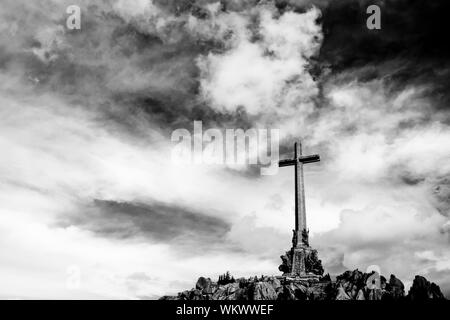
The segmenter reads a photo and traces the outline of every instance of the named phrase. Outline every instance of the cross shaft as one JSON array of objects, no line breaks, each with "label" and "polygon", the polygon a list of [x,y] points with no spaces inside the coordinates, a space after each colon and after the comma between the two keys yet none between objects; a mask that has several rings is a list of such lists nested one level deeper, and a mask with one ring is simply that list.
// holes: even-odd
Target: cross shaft
[{"label": "cross shaft", "polygon": [[279,161],[279,167],[294,166],[295,170],[295,225],[293,245],[295,247],[299,245],[299,239],[301,239],[300,244],[308,246],[308,231],[306,223],[305,193],[304,182],[303,165],[320,161],[320,155],[314,155],[302,156],[302,146],[300,142],[294,144],[294,158]]}]

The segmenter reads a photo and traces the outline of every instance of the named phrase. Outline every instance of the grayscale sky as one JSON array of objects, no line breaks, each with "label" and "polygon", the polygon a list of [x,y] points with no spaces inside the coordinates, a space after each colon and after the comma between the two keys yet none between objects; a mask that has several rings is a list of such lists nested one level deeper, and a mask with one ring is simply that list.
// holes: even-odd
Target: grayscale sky
[{"label": "grayscale sky", "polygon": [[[303,138],[305,153],[320,153],[322,162],[305,167],[307,216],[312,246],[318,249],[326,271],[332,274],[377,264],[385,277],[395,273],[408,287],[417,273],[438,284],[448,297],[450,292],[450,122],[449,95],[450,73],[448,35],[444,33],[449,5],[444,1],[343,1],[169,0],[105,1],[59,0],[3,0],[0,9],[0,298],[153,298],[191,288],[199,276],[216,277],[228,270],[236,277],[278,274],[279,256],[290,247],[294,205],[292,168],[282,168],[276,176],[261,176],[256,168],[171,163],[171,131],[183,127],[191,131],[194,119],[203,121],[204,128],[280,128],[282,158],[291,157],[294,140]],[[366,7],[377,2],[382,8],[382,30],[366,29]],[[66,29],[67,6],[74,4],[82,7],[81,30]],[[71,266],[81,271],[81,287],[73,291],[66,286]]]}]

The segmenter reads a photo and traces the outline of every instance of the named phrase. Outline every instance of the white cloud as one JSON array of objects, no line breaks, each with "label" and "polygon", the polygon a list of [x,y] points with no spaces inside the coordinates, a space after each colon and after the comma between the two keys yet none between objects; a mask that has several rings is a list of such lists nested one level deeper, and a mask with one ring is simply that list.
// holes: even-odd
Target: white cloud
[{"label": "white cloud", "polygon": [[[308,103],[312,97],[318,93],[317,88],[309,73],[305,71],[309,58],[317,52],[322,37],[320,27],[315,21],[321,13],[315,8],[303,14],[298,14],[291,12],[278,16],[270,6],[260,6],[252,14],[260,19],[257,29],[253,30],[243,28],[242,23],[227,24],[229,29],[233,36],[225,43],[230,47],[223,53],[216,54],[210,53],[198,61],[202,73],[201,86],[204,97],[212,106],[220,110],[232,111],[242,105],[251,114],[278,113],[283,115],[301,111],[309,108]],[[216,18],[220,21],[224,15],[225,23],[243,20],[241,16],[230,20],[225,13]],[[262,40],[254,40],[258,36]]]}]

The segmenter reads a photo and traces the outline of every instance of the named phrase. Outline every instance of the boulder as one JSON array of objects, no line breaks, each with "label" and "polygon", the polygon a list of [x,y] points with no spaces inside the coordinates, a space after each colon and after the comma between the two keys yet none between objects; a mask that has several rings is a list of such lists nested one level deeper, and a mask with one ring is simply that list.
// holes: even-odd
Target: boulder
[{"label": "boulder", "polygon": [[425,278],[421,276],[416,275],[412,285],[408,293],[408,299],[418,301],[431,300],[435,299],[440,300],[446,299],[445,298],[440,289],[435,283],[431,283]]},{"label": "boulder", "polygon": [[368,300],[381,300],[382,298],[382,290],[380,289],[369,289],[368,298]]},{"label": "boulder", "polygon": [[164,296],[160,298],[158,299],[160,300],[178,300],[180,299],[176,296]]},{"label": "boulder", "polygon": [[292,300],[296,300],[295,294],[295,290],[292,284],[288,284],[290,285],[284,285],[281,290],[278,296],[278,300],[288,301]]},{"label": "boulder", "polygon": [[282,286],[280,280],[279,280],[276,278],[269,278],[268,282],[270,283],[275,290],[275,291],[279,290]]},{"label": "boulder", "polygon": [[239,283],[230,283],[224,286],[219,286],[212,296],[212,300],[236,300],[238,294],[234,294],[239,290]]},{"label": "boulder", "polygon": [[253,293],[252,295],[254,300],[276,300],[278,297],[276,290],[274,288],[271,283],[267,282],[257,282],[253,288]]},{"label": "boulder", "polygon": [[356,295],[356,300],[365,300],[365,297],[363,289],[360,289],[358,292],[357,297]]},{"label": "boulder", "polygon": [[250,297],[248,287],[243,287],[245,288],[239,288],[236,292],[231,295],[229,300],[249,300]]},{"label": "boulder", "polygon": [[396,299],[403,298],[405,293],[404,289],[404,285],[401,280],[397,278],[392,274],[391,274],[389,282],[389,289],[391,298]]},{"label": "boulder", "polygon": [[189,300],[190,296],[190,292],[189,290],[185,290],[185,291],[179,293],[178,296],[179,300]]},{"label": "boulder", "polygon": [[309,287],[307,289],[307,295],[309,300],[331,300],[331,297],[329,287],[331,284],[331,282],[318,282],[316,283],[311,283]]},{"label": "boulder", "polygon": [[189,300],[205,300],[205,298],[203,296],[201,291],[197,289],[195,289],[191,291],[189,296]]},{"label": "boulder", "polygon": [[196,289],[200,290],[203,294],[211,294],[212,292],[212,282],[210,278],[200,277],[197,281],[196,285]]},{"label": "boulder", "polygon": [[296,283],[292,284],[292,286],[294,289],[294,295],[296,300],[307,300],[308,298],[308,291],[305,285],[304,285],[300,283]]},{"label": "boulder", "polygon": [[338,289],[338,294],[337,292],[336,300],[351,300],[351,299],[345,291],[343,287],[341,285]]},{"label": "boulder", "polygon": [[349,294],[352,299],[356,299],[358,292],[359,291],[356,285],[357,284],[353,284],[350,292],[349,293],[351,294]]}]

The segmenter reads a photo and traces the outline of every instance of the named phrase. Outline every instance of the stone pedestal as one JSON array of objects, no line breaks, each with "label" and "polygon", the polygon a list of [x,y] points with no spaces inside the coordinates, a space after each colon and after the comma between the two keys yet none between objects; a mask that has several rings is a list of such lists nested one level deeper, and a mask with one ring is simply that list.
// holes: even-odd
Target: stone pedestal
[{"label": "stone pedestal", "polygon": [[311,279],[317,279],[322,276],[324,271],[321,262],[318,258],[317,251],[308,246],[303,244],[291,248],[285,255],[281,256],[283,263],[279,266],[279,270],[283,272],[283,276],[294,278],[302,278],[306,280]]},{"label": "stone pedestal", "polygon": [[306,259],[310,254],[312,250],[311,248],[303,246],[299,246],[301,247],[292,248],[291,251],[292,259],[291,268],[291,272],[289,272],[293,275],[297,275],[302,276],[306,275]]}]

